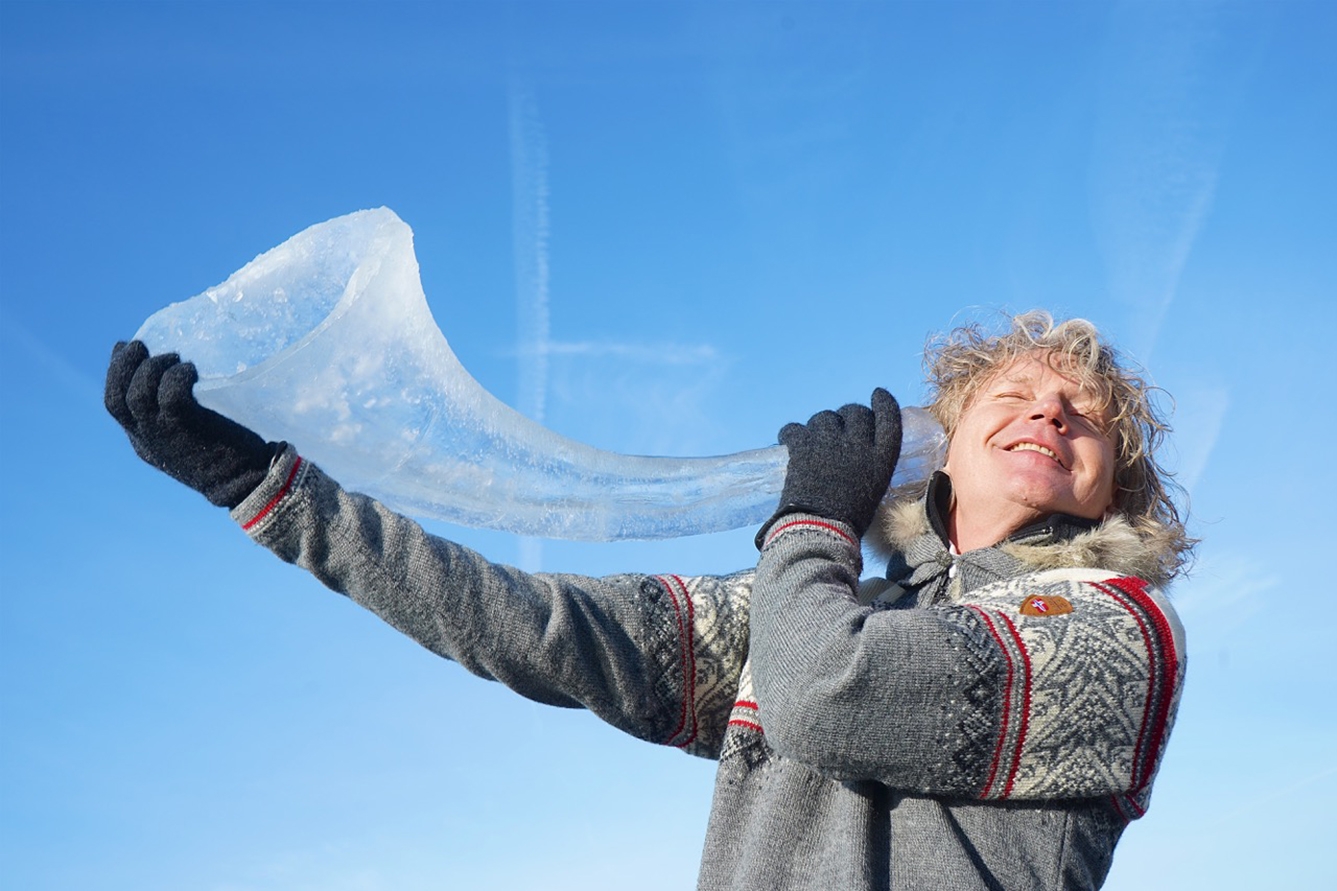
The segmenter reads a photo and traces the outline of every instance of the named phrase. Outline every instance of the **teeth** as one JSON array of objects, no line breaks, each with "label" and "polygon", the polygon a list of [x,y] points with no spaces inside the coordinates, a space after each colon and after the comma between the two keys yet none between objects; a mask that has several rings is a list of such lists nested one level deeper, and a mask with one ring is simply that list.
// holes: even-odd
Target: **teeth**
[{"label": "teeth", "polygon": [[1056,461],[1059,460],[1057,454],[1051,450],[1043,446],[1036,444],[1027,442],[1023,442],[1011,447],[1010,451],[1028,450],[1038,452]]}]

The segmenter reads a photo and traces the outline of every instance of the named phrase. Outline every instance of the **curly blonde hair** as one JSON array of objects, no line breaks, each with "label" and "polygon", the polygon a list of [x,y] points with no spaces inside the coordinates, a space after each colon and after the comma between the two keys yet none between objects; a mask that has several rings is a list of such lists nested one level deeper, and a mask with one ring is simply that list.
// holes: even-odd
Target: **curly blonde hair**
[{"label": "curly blonde hair", "polygon": [[1151,397],[1160,390],[1145,379],[1143,371],[1127,362],[1112,346],[1104,341],[1095,326],[1082,318],[1056,322],[1048,312],[1036,310],[1011,317],[1010,330],[1000,334],[987,333],[979,324],[966,324],[927,342],[924,360],[930,410],[951,438],[962,415],[980,389],[999,372],[1023,356],[1041,353],[1054,370],[1076,378],[1082,389],[1093,395],[1106,415],[1115,450],[1115,508],[1144,540],[1158,549],[1167,579],[1183,570],[1197,541],[1188,536],[1175,499],[1184,497],[1172,474],[1157,462],[1156,453],[1171,428]]}]

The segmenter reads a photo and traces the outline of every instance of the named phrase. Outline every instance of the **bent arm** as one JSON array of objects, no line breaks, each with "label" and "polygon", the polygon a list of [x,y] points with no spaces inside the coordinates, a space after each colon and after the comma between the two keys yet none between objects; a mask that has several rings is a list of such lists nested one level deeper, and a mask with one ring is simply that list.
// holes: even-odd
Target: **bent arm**
[{"label": "bent arm", "polygon": [[597,578],[560,574],[532,574],[488,561],[474,551],[425,532],[419,525],[363,495],[347,492],[290,448],[277,458],[264,482],[232,514],[254,540],[370,610],[430,650],[487,679],[498,680],[530,699],[558,706],[588,708],[604,720],[637,737],[709,756],[717,753],[738,673],[746,655],[748,574],[704,579],[626,575]]},{"label": "bent arm", "polygon": [[[1182,633],[1168,606],[1139,581],[1086,570],[1035,573],[970,593],[965,602],[926,609],[891,610],[860,607],[855,597],[860,566],[859,543],[846,526],[811,516],[795,515],[772,528],[762,553],[753,597],[752,648],[755,688],[767,739],[778,752],[841,780],[873,779],[910,792],[991,799],[1051,799],[1117,795],[1135,817],[1144,803],[1171,725],[1183,675]],[[1035,596],[1062,597],[1073,611],[1029,617],[1019,607]]]}]

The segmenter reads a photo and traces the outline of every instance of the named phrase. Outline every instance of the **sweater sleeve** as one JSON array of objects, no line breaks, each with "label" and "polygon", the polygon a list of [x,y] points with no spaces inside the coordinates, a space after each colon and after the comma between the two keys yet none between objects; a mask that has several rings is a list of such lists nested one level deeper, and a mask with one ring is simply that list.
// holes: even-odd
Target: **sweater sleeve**
[{"label": "sweater sleeve", "polygon": [[428,649],[487,679],[497,680],[534,701],[565,707],[585,707],[628,734],[711,758],[718,754],[746,651],[748,602],[753,573],[697,578],[629,574],[596,578],[565,574],[528,573],[488,561],[474,551],[425,532],[417,523],[393,512],[369,497],[346,491],[289,447],[276,459],[265,482],[232,513],[253,540],[308,571],[329,588],[346,595]]},{"label": "sweater sleeve", "polygon": [[914,610],[861,607],[856,599],[860,561],[859,543],[848,527],[815,517],[793,515],[770,531],[763,549],[754,590],[751,629],[752,670],[760,718],[768,743],[780,754],[840,780],[872,779],[910,792],[990,799],[1050,800],[1110,795],[1128,817],[1140,816],[1173,721],[1184,671],[1183,633],[1170,605],[1141,581],[1094,570],[1056,570],[1029,574],[970,593],[964,602]]}]

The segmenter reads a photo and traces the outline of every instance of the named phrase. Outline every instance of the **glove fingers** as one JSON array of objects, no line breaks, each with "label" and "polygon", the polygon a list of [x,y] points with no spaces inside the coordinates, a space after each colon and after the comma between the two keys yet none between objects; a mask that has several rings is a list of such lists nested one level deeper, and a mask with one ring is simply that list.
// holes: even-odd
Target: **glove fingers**
[{"label": "glove fingers", "polygon": [[167,370],[181,361],[175,352],[150,357],[140,364],[135,371],[128,388],[126,396],[126,402],[136,422],[140,425],[152,422],[157,418],[159,411],[158,391],[162,377]]},{"label": "glove fingers", "polygon": [[159,408],[164,414],[180,419],[201,408],[193,394],[193,386],[198,380],[198,371],[192,362],[182,362],[165,369],[157,390],[157,399]]},{"label": "glove fingers", "polygon": [[801,440],[806,430],[805,425],[796,422],[792,422],[782,427],[777,436],[778,442],[789,447],[793,446],[795,442]]},{"label": "glove fingers", "polygon": [[841,408],[838,412],[846,438],[851,440],[870,443],[874,441],[875,425],[874,412],[867,407],[859,404],[849,404]]},{"label": "glove fingers", "polygon": [[137,369],[148,356],[147,348],[140,341],[132,341],[128,343],[120,342],[114,345],[106,376],[104,394],[104,404],[109,413],[124,427],[130,430],[134,425],[134,418],[126,402],[126,396],[132,379]]},{"label": "glove fingers", "polygon": [[839,435],[844,430],[845,422],[841,415],[835,411],[825,410],[812,416],[806,426],[816,434],[830,433]]}]

